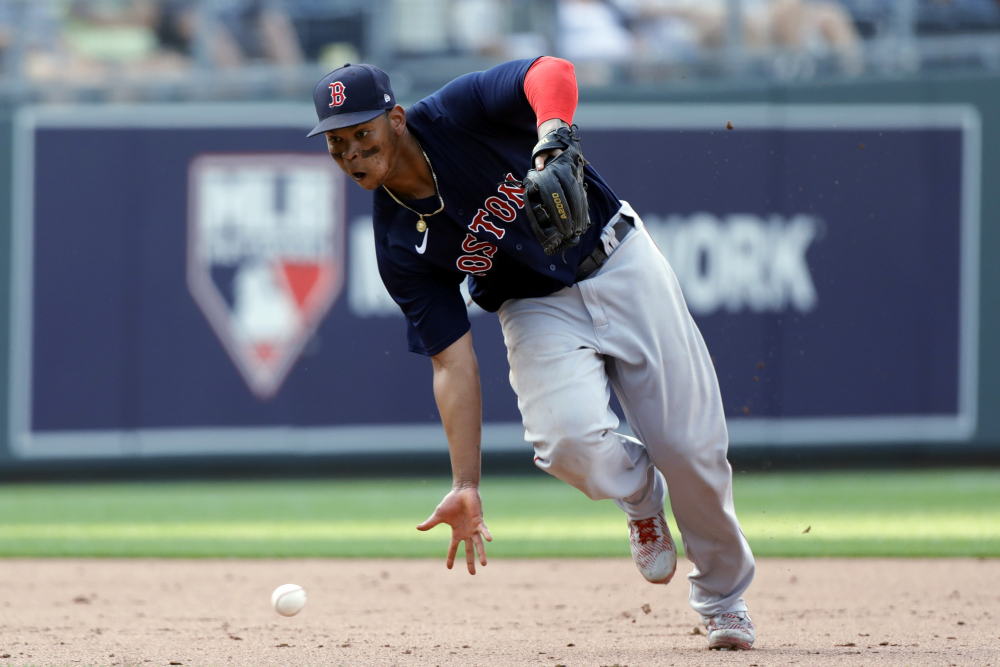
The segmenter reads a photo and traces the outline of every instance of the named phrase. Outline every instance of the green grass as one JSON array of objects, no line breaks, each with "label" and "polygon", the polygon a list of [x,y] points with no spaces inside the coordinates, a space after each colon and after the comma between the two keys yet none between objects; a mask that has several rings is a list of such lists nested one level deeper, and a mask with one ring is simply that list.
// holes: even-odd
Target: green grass
[{"label": "green grass", "polygon": [[[419,534],[413,527],[427,516],[450,486],[447,478],[426,480],[310,480],[306,481],[141,483],[0,486],[0,556],[287,557],[375,556],[396,557],[442,556],[447,544],[447,528]],[[733,485],[738,511],[745,532],[757,556],[1000,556],[1000,470],[958,471],[797,473],[737,474]],[[488,548],[489,556],[628,556],[625,518],[611,502],[591,502],[577,491],[547,476],[485,478],[483,488],[487,522],[495,538]]]}]

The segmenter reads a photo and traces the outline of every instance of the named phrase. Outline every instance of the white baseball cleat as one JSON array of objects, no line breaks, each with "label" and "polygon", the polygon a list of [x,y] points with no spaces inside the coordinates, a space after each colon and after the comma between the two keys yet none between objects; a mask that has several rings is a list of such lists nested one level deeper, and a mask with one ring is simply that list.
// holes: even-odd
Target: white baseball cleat
[{"label": "white baseball cleat", "polygon": [[747,612],[727,612],[710,617],[701,617],[708,631],[709,650],[750,650],[756,638],[754,626]]},{"label": "white baseball cleat", "polygon": [[657,515],[644,519],[628,521],[630,532],[630,546],[633,559],[638,569],[648,581],[658,584],[665,584],[670,581],[676,569],[677,559],[676,547],[671,537],[664,510]]}]

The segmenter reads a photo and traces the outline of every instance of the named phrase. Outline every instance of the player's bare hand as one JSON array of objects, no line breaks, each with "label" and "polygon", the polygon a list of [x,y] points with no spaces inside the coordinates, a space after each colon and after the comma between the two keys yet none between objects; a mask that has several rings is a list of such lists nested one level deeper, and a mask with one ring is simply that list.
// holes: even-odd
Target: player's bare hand
[{"label": "player's bare hand", "polygon": [[478,551],[480,564],[486,567],[487,561],[483,540],[492,541],[491,535],[484,522],[481,499],[478,487],[460,487],[454,489],[445,497],[426,521],[417,526],[417,530],[426,531],[442,523],[450,525],[453,531],[446,564],[449,570],[453,567],[459,543],[465,541],[466,560],[469,573],[475,575],[476,550]]},{"label": "player's bare hand", "polygon": [[551,150],[540,153],[535,157],[535,167],[537,171],[543,170],[545,165],[548,160],[554,158],[563,152],[563,149],[556,148]]},{"label": "player's bare hand", "polygon": [[[547,134],[561,127],[569,127],[566,122],[558,118],[554,118],[545,121],[538,126],[538,138],[541,139]],[[535,156],[534,162],[534,166],[537,171],[543,170],[545,165],[550,159],[554,158],[564,151],[560,148],[553,148],[553,149],[541,152]]]}]

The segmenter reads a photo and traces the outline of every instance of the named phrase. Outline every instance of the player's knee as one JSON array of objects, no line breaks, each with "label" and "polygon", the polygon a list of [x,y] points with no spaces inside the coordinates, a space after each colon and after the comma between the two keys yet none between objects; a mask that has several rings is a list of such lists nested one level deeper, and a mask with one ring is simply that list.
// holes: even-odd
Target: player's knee
[{"label": "player's knee", "polygon": [[588,462],[564,452],[556,452],[549,458],[536,454],[535,459],[536,466],[564,482],[576,488],[593,500],[600,500],[609,498],[604,492],[594,484],[594,479],[591,473],[591,467]]},{"label": "player's knee", "polygon": [[552,415],[557,418],[550,420],[541,430],[530,429],[535,435],[536,450],[544,450],[552,460],[565,461],[567,465],[584,458],[583,452],[590,451],[607,436],[608,431],[597,425],[588,424],[586,420],[568,410],[562,415]]},{"label": "player's knee", "polygon": [[593,473],[601,467],[602,442],[610,432],[606,430],[580,428],[578,424],[551,429],[535,442],[535,464],[545,471],[577,488],[593,500],[604,499],[610,496],[595,483],[601,477]]}]

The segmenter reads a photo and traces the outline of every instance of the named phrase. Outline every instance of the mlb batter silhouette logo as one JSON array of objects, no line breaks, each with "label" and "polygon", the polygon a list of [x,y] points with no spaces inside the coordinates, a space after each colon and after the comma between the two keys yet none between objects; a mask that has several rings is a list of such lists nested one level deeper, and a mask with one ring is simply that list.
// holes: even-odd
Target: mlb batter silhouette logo
[{"label": "mlb batter silhouette logo", "polygon": [[236,154],[232,155],[202,155],[193,162],[189,174],[188,288],[254,395],[264,401],[274,396],[320,323],[335,302],[343,283],[344,251],[344,200],[342,174],[327,157],[295,154]]}]

